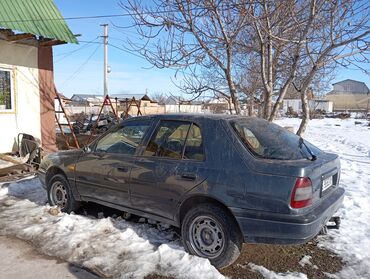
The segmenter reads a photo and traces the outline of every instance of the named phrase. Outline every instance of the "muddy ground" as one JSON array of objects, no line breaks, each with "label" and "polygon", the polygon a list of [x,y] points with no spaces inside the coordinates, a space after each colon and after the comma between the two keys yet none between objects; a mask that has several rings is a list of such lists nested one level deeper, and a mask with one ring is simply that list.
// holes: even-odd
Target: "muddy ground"
[{"label": "muddy ground", "polygon": [[[304,245],[291,246],[256,244],[244,244],[242,252],[238,260],[232,265],[220,271],[220,272],[230,278],[242,278],[255,279],[264,278],[260,273],[254,272],[249,268],[248,263],[251,263],[262,266],[277,273],[296,272],[300,272],[306,274],[308,278],[330,278],[324,273],[329,273],[333,274],[339,272],[342,268],[344,264],[340,258],[327,250],[323,249],[317,247],[317,241],[314,240]],[[306,255],[311,256],[311,265],[306,264],[303,268],[298,262]],[[146,279],[159,279],[168,278],[152,274],[154,275],[147,276]]]}]

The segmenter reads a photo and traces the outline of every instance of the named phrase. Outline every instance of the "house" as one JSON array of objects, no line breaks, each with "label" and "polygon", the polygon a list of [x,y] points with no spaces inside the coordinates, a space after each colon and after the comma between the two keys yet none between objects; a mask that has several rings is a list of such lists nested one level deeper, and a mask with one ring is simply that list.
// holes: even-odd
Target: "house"
[{"label": "house", "polygon": [[87,94],[73,94],[71,98],[71,101],[70,105],[73,106],[86,106],[90,107],[97,106],[101,106],[103,102],[104,98],[103,95]]},{"label": "house", "polygon": [[367,85],[363,82],[350,79],[347,79],[333,84],[333,90],[326,94],[325,99],[333,102],[334,106],[334,111],[367,111],[370,107],[370,91]]},{"label": "house", "polygon": [[234,108],[233,104],[229,100],[224,97],[217,97],[207,100],[204,105],[204,109],[208,112],[215,113],[226,113],[230,112],[230,108]]},{"label": "house", "polygon": [[[319,110],[327,112],[333,112],[333,102],[328,100],[323,100],[319,99],[317,100],[309,100],[308,103],[309,109],[312,111]],[[291,108],[294,112],[301,113],[302,111],[302,103],[301,99],[283,99],[282,109],[284,113],[288,112],[289,108]]]},{"label": "house", "polygon": [[165,100],[164,111],[166,113],[201,113],[203,110],[203,103],[201,102],[184,100],[183,98],[174,96],[170,96]]},{"label": "house", "polygon": [[[302,113],[302,106],[301,95],[293,85],[290,85],[285,95],[284,99],[282,103],[282,109],[283,113],[287,113],[290,107],[294,112],[301,113]],[[312,111],[319,110],[327,112],[332,112],[333,110],[333,102],[326,100],[320,99],[316,99],[313,91],[312,88],[308,88],[307,92],[308,104],[310,110]]]},{"label": "house", "polygon": [[[138,105],[140,108],[141,114],[145,115],[149,114],[153,114],[164,113],[164,106],[159,105],[158,102],[151,100],[147,94],[137,94],[123,93],[121,94],[113,94],[109,95],[113,105],[113,108],[117,111],[119,115],[124,112],[124,114],[129,107],[128,115],[137,115],[138,111]],[[83,112],[87,114],[97,114],[102,106],[104,98],[103,95],[81,94],[74,94],[71,98],[72,102],[64,108],[71,114]],[[136,103],[132,101],[135,99]]]},{"label": "house", "polygon": [[118,113],[126,113],[128,108],[128,115],[134,116],[138,114],[138,107],[142,115],[157,114],[164,113],[164,106],[158,104],[158,102],[154,101],[146,94],[135,94],[123,93],[121,94],[111,94],[112,101],[116,99],[116,97],[119,104],[118,109]]},{"label": "house", "polygon": [[[12,0],[12,1],[0,1],[0,125],[2,129],[0,139],[0,152],[8,152],[14,150],[18,133],[28,133],[39,139],[45,151],[56,151],[55,116],[54,103],[55,91],[53,69],[53,46],[68,43],[77,43],[76,37],[72,33],[52,0],[34,1]],[[61,20],[49,20],[56,17]]]}]

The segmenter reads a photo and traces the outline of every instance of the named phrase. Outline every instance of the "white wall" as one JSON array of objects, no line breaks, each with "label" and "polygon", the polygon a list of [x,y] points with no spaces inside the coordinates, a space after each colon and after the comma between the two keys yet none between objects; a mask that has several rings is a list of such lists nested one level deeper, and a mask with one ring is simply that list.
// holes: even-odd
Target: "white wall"
[{"label": "white wall", "polygon": [[165,108],[165,113],[201,113],[202,111],[202,105],[167,105],[166,103]]},{"label": "white wall", "polygon": [[[330,101],[322,102],[314,100],[309,100],[309,105],[310,109],[314,110],[323,110],[327,112],[332,112],[333,110],[333,102]],[[285,99],[287,100],[283,100],[283,112],[287,112],[289,107],[293,107],[292,108],[295,112],[302,113],[301,100],[297,99]]]},{"label": "white wall", "polygon": [[40,139],[41,135],[40,108],[38,68],[38,50],[36,47],[21,45],[0,40],[0,68],[11,69],[13,74],[13,87],[15,99],[15,110],[11,112],[0,112],[0,153],[12,151],[18,133],[28,133]]}]

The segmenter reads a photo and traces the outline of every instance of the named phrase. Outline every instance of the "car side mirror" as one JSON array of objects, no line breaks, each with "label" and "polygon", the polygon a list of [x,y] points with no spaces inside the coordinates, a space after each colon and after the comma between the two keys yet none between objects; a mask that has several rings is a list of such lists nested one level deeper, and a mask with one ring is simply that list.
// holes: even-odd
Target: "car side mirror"
[{"label": "car side mirror", "polygon": [[85,146],[84,146],[82,150],[86,153],[90,153],[91,152],[91,148],[87,145]]}]

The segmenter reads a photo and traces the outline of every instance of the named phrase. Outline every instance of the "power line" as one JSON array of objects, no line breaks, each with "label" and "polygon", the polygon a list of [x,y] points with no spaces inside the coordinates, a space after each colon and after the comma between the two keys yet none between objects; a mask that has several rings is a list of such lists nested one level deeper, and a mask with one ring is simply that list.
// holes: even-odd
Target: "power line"
[{"label": "power line", "polygon": [[[114,48],[122,51],[128,53],[145,60],[146,59],[142,56],[134,52],[129,50],[115,45],[108,42],[108,45]],[[97,44],[101,45],[104,43],[100,42],[90,42],[93,44]],[[110,39],[117,39],[119,38],[110,37]],[[79,41],[82,42],[87,42],[85,41]]]},{"label": "power line", "polygon": [[97,51],[100,48],[101,44],[99,44],[91,54],[77,69],[74,73],[65,80],[62,84],[63,85],[72,80],[81,72],[86,64],[87,64]]},{"label": "power line", "polygon": [[146,59],[142,56],[131,51],[117,46],[109,43],[107,44],[112,47],[122,51],[130,54],[145,60]]},{"label": "power line", "polygon": [[87,48],[88,47],[92,46],[98,38],[94,38],[96,39],[89,41],[85,41],[83,42],[84,44],[78,48],[72,51],[62,53],[54,55],[57,56],[64,56],[54,62],[57,63],[63,60],[73,54],[79,51]]},{"label": "power line", "polygon": [[[160,14],[175,13],[179,13],[179,10],[169,10],[165,11],[142,11],[135,13],[128,13],[114,14],[102,15],[80,16],[71,17],[49,18],[40,18],[28,19],[14,20],[0,21],[0,25],[2,23],[12,23],[23,22],[44,21],[49,21],[70,20],[81,20],[90,19],[109,18],[126,17],[135,16],[139,13],[141,15],[151,15]],[[194,7],[188,10],[191,11],[196,11],[200,10],[201,11],[205,9],[201,7]],[[239,6],[239,5],[235,3],[233,7]],[[226,11],[230,9],[224,9]]]},{"label": "power line", "polygon": [[[107,18],[126,17],[138,15],[135,13],[123,13],[121,14],[116,14],[102,15],[82,16],[71,17],[59,18],[44,18],[26,19],[18,20],[0,21],[0,25],[2,23],[10,23],[40,21],[48,21],[69,20],[79,20],[92,19]],[[167,11],[156,11],[144,12],[140,12],[140,15],[164,14],[169,13],[173,13],[180,12],[177,10],[171,10]],[[192,11],[199,10],[202,8],[193,8]]]}]

